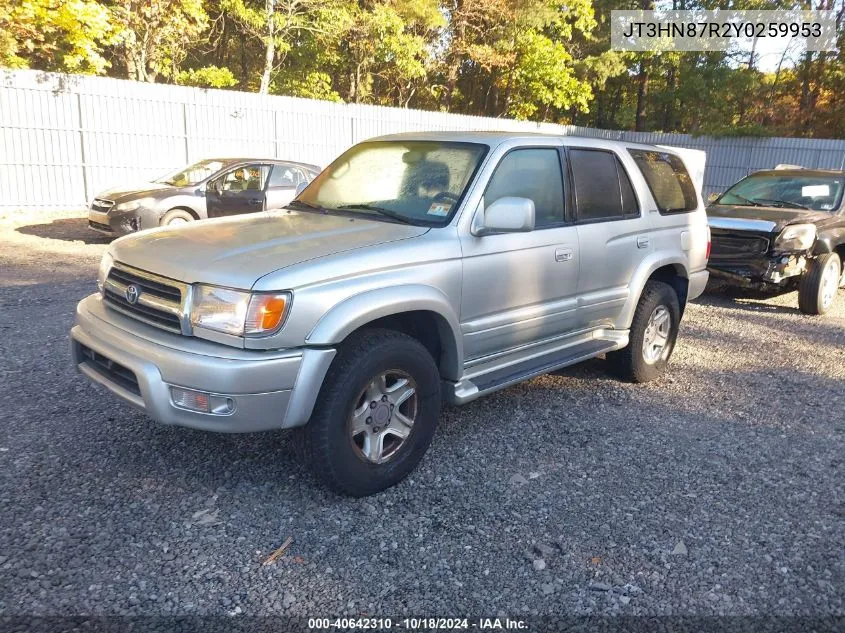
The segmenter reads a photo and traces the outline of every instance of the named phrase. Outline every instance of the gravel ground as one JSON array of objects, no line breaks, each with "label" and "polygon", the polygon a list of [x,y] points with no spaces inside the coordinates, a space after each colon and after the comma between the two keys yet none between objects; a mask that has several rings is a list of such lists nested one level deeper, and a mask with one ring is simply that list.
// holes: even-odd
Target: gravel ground
[{"label": "gravel ground", "polygon": [[[409,480],[381,495],[358,501],[326,493],[299,461],[290,433],[225,436],[160,426],[91,385],[71,369],[67,349],[75,302],[94,289],[96,266],[106,242],[89,233],[82,218],[55,214],[37,221],[22,215],[0,217],[0,616],[23,615],[441,615],[845,615],[845,290],[832,315],[815,319],[798,314],[795,294],[762,301],[711,293],[689,306],[669,375],[647,386],[624,385],[606,376],[599,360],[524,383],[461,408],[446,408],[431,451]],[[261,563],[290,536],[293,544],[274,565]]]}]

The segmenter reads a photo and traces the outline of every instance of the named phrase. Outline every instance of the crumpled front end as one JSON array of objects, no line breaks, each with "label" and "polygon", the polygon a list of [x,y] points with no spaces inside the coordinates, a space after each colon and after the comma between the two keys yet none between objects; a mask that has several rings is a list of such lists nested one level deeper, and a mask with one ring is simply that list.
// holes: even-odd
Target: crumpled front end
[{"label": "crumpled front end", "polygon": [[780,252],[775,249],[774,245],[777,234],[771,231],[759,230],[743,230],[739,227],[723,226],[718,222],[711,221],[712,246],[710,259],[708,265],[712,276],[734,285],[760,290],[782,290],[791,287],[806,270],[808,263],[806,251]]}]

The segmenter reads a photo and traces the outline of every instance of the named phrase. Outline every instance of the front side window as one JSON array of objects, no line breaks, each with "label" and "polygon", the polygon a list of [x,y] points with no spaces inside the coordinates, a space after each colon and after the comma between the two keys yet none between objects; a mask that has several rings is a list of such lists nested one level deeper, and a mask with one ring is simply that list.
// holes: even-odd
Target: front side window
[{"label": "front side window", "polygon": [[839,208],[843,193],[845,178],[837,175],[814,175],[761,173],[749,176],[733,186],[717,200],[718,204],[733,206],[768,206],[805,209],[832,212]]},{"label": "front side window", "polygon": [[157,182],[181,187],[196,185],[223,168],[224,162],[217,160],[204,160],[196,163],[166,176]]},{"label": "front side window", "polygon": [[446,226],[454,214],[487,149],[486,145],[438,141],[378,141],[361,143],[348,150],[317,176],[313,183],[293,202],[325,209],[364,214],[374,217],[385,216],[407,223],[434,226]]},{"label": "front side window", "polygon": [[262,191],[270,170],[270,166],[256,164],[238,167],[224,174],[220,180],[221,190],[225,192],[258,191]]},{"label": "front side window", "polygon": [[681,213],[695,210],[698,206],[696,193],[694,185],[682,161],[678,156],[665,152],[647,150],[629,149],[630,153],[644,177],[651,191],[659,210],[661,214]]},{"label": "front side window", "polygon": [[501,197],[519,197],[533,200],[535,208],[535,228],[541,228],[559,224],[564,221],[564,205],[562,173],[558,150],[554,148],[528,148],[511,151],[502,159],[491,178],[484,195],[484,204],[486,208]]},{"label": "front side window", "polygon": [[622,164],[614,153],[606,150],[580,149],[571,149],[569,153],[575,192],[577,215],[579,222],[588,222],[621,219],[639,214],[639,209],[632,185]]}]

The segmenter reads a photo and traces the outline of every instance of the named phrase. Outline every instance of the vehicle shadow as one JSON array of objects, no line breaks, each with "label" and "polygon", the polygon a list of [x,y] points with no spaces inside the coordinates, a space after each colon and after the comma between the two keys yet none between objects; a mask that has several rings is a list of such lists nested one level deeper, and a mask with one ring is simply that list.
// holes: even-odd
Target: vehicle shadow
[{"label": "vehicle shadow", "polygon": [[783,295],[776,295],[744,290],[728,287],[720,287],[712,288],[708,287],[704,294],[695,300],[695,303],[718,307],[723,307],[758,313],[765,312],[783,314],[800,314],[797,304],[793,306],[780,305],[769,303],[771,299]]},{"label": "vehicle shadow", "polygon": [[27,225],[18,227],[16,231],[23,234],[44,238],[75,242],[83,242],[87,244],[104,244],[110,242],[112,238],[95,232],[88,228],[88,218],[65,218],[54,220],[48,223]]}]

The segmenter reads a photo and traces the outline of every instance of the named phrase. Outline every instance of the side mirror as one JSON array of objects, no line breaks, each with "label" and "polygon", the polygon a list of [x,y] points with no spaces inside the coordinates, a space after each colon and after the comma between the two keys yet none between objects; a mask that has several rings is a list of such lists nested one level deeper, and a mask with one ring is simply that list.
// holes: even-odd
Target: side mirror
[{"label": "side mirror", "polygon": [[529,232],[533,230],[535,225],[535,209],[534,202],[530,199],[518,197],[503,197],[498,199],[490,205],[476,213],[473,222],[472,233],[477,236],[481,236],[500,233],[521,232]]},{"label": "side mirror", "polygon": [[222,184],[219,179],[211,181],[207,185],[207,192],[215,193],[219,195],[222,190]]},{"label": "side mirror", "polygon": [[707,198],[707,203],[710,204],[714,203],[719,197],[721,195],[715,192],[714,193],[710,193]]},{"label": "side mirror", "polygon": [[305,190],[310,183],[304,181],[299,183],[296,187],[295,191],[295,195],[298,196],[301,192]]}]

